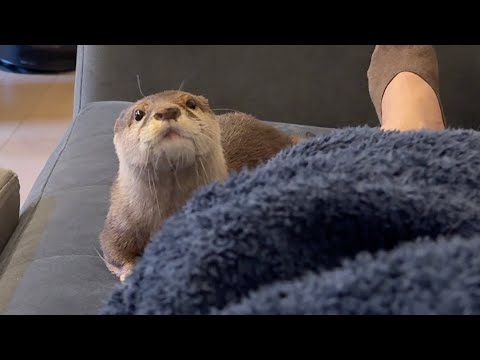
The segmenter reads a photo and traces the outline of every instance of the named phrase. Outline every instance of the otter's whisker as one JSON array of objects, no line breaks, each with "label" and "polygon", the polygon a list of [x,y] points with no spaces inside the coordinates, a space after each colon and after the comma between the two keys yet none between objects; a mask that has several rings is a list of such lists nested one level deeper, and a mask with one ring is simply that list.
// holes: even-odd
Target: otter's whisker
[{"label": "otter's whisker", "polygon": [[177,172],[175,170],[174,175],[174,177],[177,185],[181,192],[182,191],[183,193],[183,189],[180,184],[177,176]]},{"label": "otter's whisker", "polygon": [[209,141],[215,146],[220,146],[221,148],[221,144],[214,141],[213,139],[209,137],[204,133],[202,132],[200,132],[197,134],[201,136],[199,137],[203,140],[205,139]]},{"label": "otter's whisker", "polygon": [[137,182],[138,183],[141,179],[142,181],[142,176],[144,173],[148,164],[148,155],[147,157],[147,161],[144,161],[142,166],[139,170],[138,173],[135,178],[135,182]]},{"label": "otter's whisker", "polygon": [[148,186],[150,193],[153,193],[153,191],[151,187],[150,179],[150,175],[148,170],[147,169],[147,174],[146,174],[147,176]]},{"label": "otter's whisker", "polygon": [[158,155],[157,158],[155,162],[155,167],[154,171],[156,175],[157,173],[158,165],[159,157]]},{"label": "otter's whisker", "polygon": [[182,91],[183,87],[185,83],[186,79],[182,80],[182,81],[178,89],[178,91]]},{"label": "otter's whisker", "polygon": [[147,175],[148,185],[151,195],[155,197],[154,190],[151,185],[150,172],[151,171],[147,170]]},{"label": "otter's whisker", "polygon": [[179,186],[180,191],[184,192],[183,191],[183,190],[178,180],[177,171],[178,173],[179,162],[180,158],[177,158],[177,161],[174,173],[174,175],[178,188]]},{"label": "otter's whisker", "polygon": [[145,97],[145,96],[142,90],[141,91],[140,79],[138,73],[137,75],[137,80],[138,88],[142,96]]},{"label": "otter's whisker", "polygon": [[[208,128],[204,128],[202,132],[201,130],[202,135],[206,136],[212,141],[216,143],[216,144],[221,146],[222,145],[221,138],[217,136],[216,135],[212,130],[211,132]],[[210,136],[207,136],[208,135]]]},{"label": "otter's whisker", "polygon": [[177,170],[178,166],[176,167],[174,167],[170,160],[168,156],[165,157],[165,158],[169,166],[173,176],[175,180],[177,185],[182,192],[183,192],[183,189],[181,187],[177,177]]},{"label": "otter's whisker", "polygon": [[214,131],[210,128],[207,126],[202,126],[200,127],[203,133],[208,134],[214,136],[215,136],[215,131]]},{"label": "otter's whisker", "polygon": [[203,178],[204,180],[205,183],[205,179],[208,179],[208,176],[204,165],[200,157],[199,160],[204,172],[205,178]]},{"label": "otter's whisker", "polygon": [[95,246],[94,248],[98,255],[107,266],[107,261],[105,259],[100,253]]},{"label": "otter's whisker", "polygon": [[226,111],[239,112],[241,111],[233,109],[227,108],[217,108],[213,109],[210,110],[214,111]]},{"label": "otter's whisker", "polygon": [[140,173],[140,175],[145,175],[145,172],[148,171],[148,167],[150,162],[149,163],[150,157],[150,152],[147,152],[147,158],[145,162],[144,161],[144,165]]},{"label": "otter's whisker", "polygon": [[198,181],[199,177],[198,166],[197,168],[198,163],[195,161],[194,165],[196,174],[196,181]]},{"label": "otter's whisker", "polygon": [[210,129],[206,126],[200,126],[199,129],[200,130],[199,133],[201,133],[203,135],[210,135],[209,139],[214,140],[211,138],[215,137],[215,132]]},{"label": "otter's whisker", "polygon": [[[159,214],[161,214],[161,208],[159,203],[158,198],[157,190],[155,186],[155,182],[153,178],[152,180],[153,184],[153,193],[154,191],[155,200]],[[148,172],[149,183],[150,185],[150,172]]]},{"label": "otter's whisker", "polygon": [[165,158],[169,166],[171,171],[175,170],[174,169],[173,165],[172,164],[170,161],[169,157],[166,155],[165,154]]},{"label": "otter's whisker", "polygon": [[175,179],[178,187],[181,192],[183,192],[183,189],[180,184],[178,180],[178,178],[175,173]]}]

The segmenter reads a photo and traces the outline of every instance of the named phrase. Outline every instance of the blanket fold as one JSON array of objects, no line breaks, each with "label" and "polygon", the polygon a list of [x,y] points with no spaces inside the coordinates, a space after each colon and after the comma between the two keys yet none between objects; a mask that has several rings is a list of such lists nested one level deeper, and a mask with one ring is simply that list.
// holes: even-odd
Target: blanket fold
[{"label": "blanket fold", "polygon": [[114,291],[101,314],[343,314],[476,313],[479,307],[480,263],[474,255],[480,249],[480,196],[480,134],[474,131],[460,130],[409,132],[388,132],[367,128],[348,128],[322,135],[284,151],[266,164],[252,171],[243,171],[230,177],[224,184],[213,184],[198,191],[187,205],[166,222],[162,230],[154,236],[132,276]]}]

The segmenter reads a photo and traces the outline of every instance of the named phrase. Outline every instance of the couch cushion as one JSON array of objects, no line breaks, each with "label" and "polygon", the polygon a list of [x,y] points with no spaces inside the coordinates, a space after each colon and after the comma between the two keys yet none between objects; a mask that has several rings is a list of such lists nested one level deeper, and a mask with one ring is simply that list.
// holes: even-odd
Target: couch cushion
[{"label": "couch cushion", "polygon": [[[378,120],[369,96],[366,72],[374,45],[183,45],[79,45],[75,89],[75,112],[91,102],[112,100],[135,101],[142,96],[140,90],[147,95],[168,89],[178,89],[183,82],[183,90],[206,95],[213,108],[234,108],[272,121],[328,127],[340,127],[366,124],[377,127]],[[136,78],[140,78],[140,87]]]},{"label": "couch cushion", "polygon": [[[103,300],[107,298],[117,281],[108,271],[99,255],[100,249],[98,239],[108,209],[110,188],[118,166],[113,144],[113,125],[118,114],[131,103],[125,102],[100,102],[88,104],[72,123],[64,137],[40,174],[22,209],[20,220],[16,230],[0,257],[0,311],[7,314],[96,314]],[[273,124],[290,132],[304,134],[307,130],[317,134],[328,129],[282,124]]]},{"label": "couch cushion", "polygon": [[0,168],[0,254],[17,225],[19,216],[20,195],[19,192],[20,188],[18,178],[16,174],[10,170]]},{"label": "couch cushion", "polygon": [[[212,106],[220,108],[237,108],[264,118],[281,122],[290,122],[294,118],[296,123],[330,127],[339,127],[363,125],[378,126],[378,120],[368,93],[367,71],[374,45],[143,45],[79,45],[76,77],[75,112],[90,102],[115,99],[133,101],[141,97],[137,79],[139,75],[143,94],[149,94],[165,89],[177,89],[183,81],[185,91],[207,93]],[[447,122],[450,127],[480,129],[478,98],[480,91],[480,45],[435,45],[438,55],[440,78],[440,93]]]},{"label": "couch cushion", "polygon": [[[117,162],[112,141],[112,126],[119,113],[129,103],[112,102],[88,105],[73,122],[59,145],[48,161],[38,178],[22,209],[19,223],[15,232],[0,257],[1,276],[0,281],[0,311],[14,314],[55,314],[59,313],[82,314],[95,313],[102,299],[112,288],[116,282],[106,269],[98,253],[99,249],[98,238],[108,207],[108,194],[117,166]],[[96,282],[79,281],[79,279],[96,279]],[[70,304],[65,307],[58,304]]]}]

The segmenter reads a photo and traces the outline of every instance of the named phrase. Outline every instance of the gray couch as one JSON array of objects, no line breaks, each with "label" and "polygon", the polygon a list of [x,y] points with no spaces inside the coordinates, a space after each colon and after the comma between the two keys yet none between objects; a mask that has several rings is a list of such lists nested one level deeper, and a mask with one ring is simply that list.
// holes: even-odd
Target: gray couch
[{"label": "gray couch", "polygon": [[[368,95],[366,73],[373,46],[327,46],[78,46],[74,118],[65,135],[43,169],[17,218],[18,208],[18,182],[14,174],[0,169],[0,312],[7,314],[96,314],[103,301],[107,298],[117,281],[107,270],[99,256],[98,238],[108,207],[109,190],[118,165],[112,142],[112,129],[116,117],[129,103],[141,97],[136,80],[139,75],[143,94],[178,88],[183,81],[185,90],[206,95],[214,108],[231,108],[254,114],[290,132],[302,133],[308,130],[317,133],[340,127],[362,125],[377,126],[377,120]],[[478,128],[476,118],[480,109],[477,98],[480,93],[480,48],[476,46],[439,46],[442,92],[447,119],[452,127]]]}]

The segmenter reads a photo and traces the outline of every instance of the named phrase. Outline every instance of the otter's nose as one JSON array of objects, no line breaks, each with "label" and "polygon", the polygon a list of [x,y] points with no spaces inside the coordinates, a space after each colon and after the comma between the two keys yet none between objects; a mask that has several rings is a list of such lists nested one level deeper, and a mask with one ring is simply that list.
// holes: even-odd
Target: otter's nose
[{"label": "otter's nose", "polygon": [[171,120],[177,120],[178,118],[181,114],[180,109],[176,107],[173,107],[165,109],[163,111],[155,113],[154,118],[158,120],[162,120],[166,121]]}]

